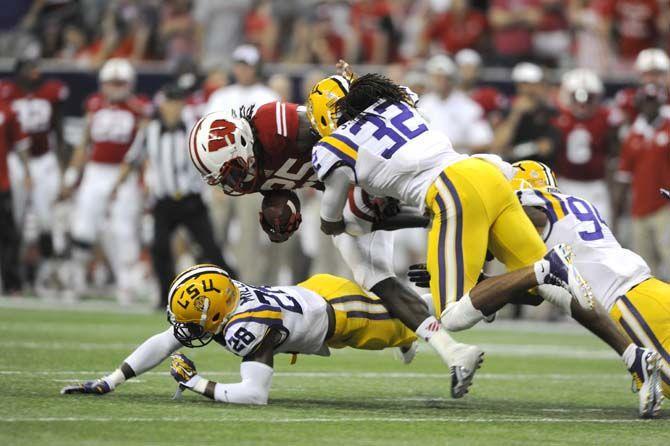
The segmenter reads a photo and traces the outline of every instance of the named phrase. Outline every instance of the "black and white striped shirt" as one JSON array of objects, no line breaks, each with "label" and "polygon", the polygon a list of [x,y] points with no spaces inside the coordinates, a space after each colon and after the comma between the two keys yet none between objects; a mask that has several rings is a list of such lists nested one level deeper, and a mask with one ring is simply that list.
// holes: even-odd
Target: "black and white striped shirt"
[{"label": "black and white striped shirt", "polygon": [[149,189],[154,199],[162,199],[166,198],[179,199],[187,195],[202,193],[204,184],[199,173],[191,163],[188,152],[188,128],[182,123],[174,128],[167,128],[160,119],[154,119],[143,130],[125,157],[125,161],[134,165],[140,165],[144,160],[148,160],[148,164],[145,177]]}]

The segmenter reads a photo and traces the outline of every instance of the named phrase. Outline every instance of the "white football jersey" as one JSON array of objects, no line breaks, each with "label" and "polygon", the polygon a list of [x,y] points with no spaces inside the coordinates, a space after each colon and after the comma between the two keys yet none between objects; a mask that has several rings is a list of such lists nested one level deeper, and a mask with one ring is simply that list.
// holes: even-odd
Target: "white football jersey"
[{"label": "white football jersey", "polygon": [[312,163],[321,181],[335,168],[345,164],[354,170],[357,184],[373,195],[394,197],[410,205],[423,209],[425,196],[429,187],[447,166],[468,157],[455,151],[448,138],[440,132],[430,128],[427,122],[412,105],[381,100],[369,107],[355,119],[342,125],[331,135],[323,138],[314,146]]},{"label": "white football jersey", "polygon": [[276,328],[283,336],[282,342],[274,351],[278,353],[284,352],[328,355],[329,351],[324,344],[328,328],[327,303],[323,297],[309,290],[296,286],[268,287],[256,287],[234,281],[240,292],[240,302],[222,331],[226,348],[235,354],[243,357],[253,352],[259,345],[270,328]]},{"label": "white football jersey", "polygon": [[595,206],[583,199],[570,195],[533,189],[527,189],[516,192],[522,205],[540,208],[547,215],[548,223],[542,235],[549,250],[561,242],[571,246],[574,254],[574,262],[578,270],[591,286],[595,296],[609,312],[618,298],[626,293],[633,287],[651,276],[650,268],[639,255],[621,246],[603,220]]}]

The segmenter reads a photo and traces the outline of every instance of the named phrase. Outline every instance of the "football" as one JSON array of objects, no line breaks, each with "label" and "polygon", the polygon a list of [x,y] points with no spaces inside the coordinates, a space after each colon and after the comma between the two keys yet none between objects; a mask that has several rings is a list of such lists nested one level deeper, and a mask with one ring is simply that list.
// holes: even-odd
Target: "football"
[{"label": "football", "polygon": [[294,192],[286,190],[277,190],[266,194],[263,199],[261,212],[266,222],[273,227],[281,230],[286,229],[290,222],[292,216],[300,213],[300,202],[297,196]]}]

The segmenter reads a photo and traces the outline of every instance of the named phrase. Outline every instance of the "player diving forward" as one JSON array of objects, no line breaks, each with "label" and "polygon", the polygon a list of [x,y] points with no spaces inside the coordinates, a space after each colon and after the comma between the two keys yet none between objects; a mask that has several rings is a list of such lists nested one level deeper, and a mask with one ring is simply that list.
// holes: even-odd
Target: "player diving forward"
[{"label": "player diving forward", "polygon": [[417,337],[398,320],[392,318],[379,299],[366,293],[356,284],[346,279],[324,274],[317,275],[295,286],[269,287],[254,287],[231,279],[225,271],[214,265],[203,264],[194,266],[178,275],[170,286],[168,309],[170,328],[149,338],[130,354],[114,372],[97,380],[63,388],[62,394],[102,394],[110,392],[122,383],[155,367],[181,347],[201,347],[214,340],[231,352],[243,358],[240,368],[241,383],[225,384],[206,380],[197,374],[194,364],[183,354],[172,355],[171,373],[181,386],[220,402],[247,404],[267,404],[273,372],[273,356],[278,353],[299,353],[329,356],[329,348],[349,347],[367,350],[379,350],[391,347],[410,346]]},{"label": "player diving forward", "polygon": [[[575,196],[562,194],[558,188],[553,173],[546,165],[531,161],[522,161],[514,165],[520,168],[513,181],[520,201],[549,248],[561,243],[569,243],[575,251],[575,263],[584,276],[594,286],[594,295],[618,325],[636,344],[656,352],[645,351],[648,363],[660,362],[660,376],[651,376],[662,381],[663,394],[670,398],[670,285],[653,277],[647,264],[639,255],[621,246],[601,217],[596,206],[583,199]],[[634,373],[636,387],[640,387],[640,377]],[[660,410],[660,398],[654,411]]]},{"label": "player diving forward", "polygon": [[[275,102],[262,105],[253,111],[245,110],[236,118],[225,112],[216,112],[208,114],[195,124],[190,136],[189,153],[194,164],[208,184],[221,187],[225,193],[232,196],[256,193],[271,194],[278,189],[290,190],[306,187],[322,188],[311,163],[313,145],[319,140],[314,132],[336,127],[327,108],[327,102],[345,95],[348,88],[348,80],[341,76],[334,76],[322,81],[331,96],[310,109],[310,113],[297,104]],[[393,237],[391,232],[377,231],[357,237],[343,234],[333,239],[361,287],[380,297],[391,313],[431,345],[449,367],[452,375],[452,395],[456,398],[464,396],[481,361],[482,351],[477,347],[460,343],[451,338],[434,316],[430,314],[418,295],[396,277],[393,270]],[[298,228],[300,220],[297,218],[284,228],[276,228],[261,219],[262,227],[274,242],[284,241]]]}]

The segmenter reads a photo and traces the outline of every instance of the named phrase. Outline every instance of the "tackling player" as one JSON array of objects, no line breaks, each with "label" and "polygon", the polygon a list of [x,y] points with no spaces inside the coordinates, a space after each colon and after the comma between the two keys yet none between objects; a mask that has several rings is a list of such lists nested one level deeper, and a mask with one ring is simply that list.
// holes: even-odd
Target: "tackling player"
[{"label": "tackling player", "polygon": [[[571,266],[570,255],[565,245],[546,253],[545,246],[524,214],[508,182],[513,172],[512,166],[493,156],[470,157],[455,152],[444,135],[431,129],[415,107],[415,100],[407,90],[376,74],[368,74],[353,81],[349,93],[335,102],[336,111],[343,124],[313,147],[313,164],[317,173],[326,186],[321,208],[322,231],[337,235],[345,230],[343,212],[349,185],[354,182],[368,192],[380,196],[390,196],[422,210],[428,208],[433,216],[428,243],[428,268],[431,273],[431,290],[435,312],[447,329],[454,330],[483,318],[482,313],[473,307],[471,300],[481,294],[493,298],[504,289],[521,285],[526,289],[545,284],[562,287],[586,309],[593,307],[590,287]],[[500,277],[480,290],[473,290],[483,265],[488,248],[511,270],[519,270]]]},{"label": "tackling player", "polygon": [[[303,187],[323,188],[316,176],[312,164],[312,146],[319,139],[314,135],[313,125],[319,132],[333,125],[326,103],[331,99],[326,98],[317,107],[313,107],[310,120],[304,107],[289,103],[275,102],[262,105],[256,110],[242,110],[241,117],[235,118],[224,112],[216,112],[203,117],[194,127],[191,133],[189,153],[194,164],[208,184],[220,186],[225,193],[233,196],[259,192],[266,195],[277,189],[291,190]],[[396,277],[393,271],[393,237],[391,232],[378,231],[358,237],[343,235],[334,238],[334,242],[351,269],[357,282],[381,298],[392,314],[413,330],[433,347],[453,372],[453,395],[460,398],[464,395],[481,360],[482,352],[476,347],[455,342],[440,325],[436,318],[430,314],[418,295]],[[261,216],[261,225],[273,242],[285,241],[300,226],[299,214],[294,214],[292,220],[284,227],[274,227]],[[325,80],[329,95],[344,96],[349,81],[338,75]]]},{"label": "tackling player", "polygon": [[[64,183],[61,193],[61,199],[67,199],[72,195],[81,177],[81,182],[76,198],[71,230],[72,242],[73,284],[78,294],[84,289],[86,266],[92,256],[92,249],[95,242],[101,239],[118,283],[118,300],[125,304],[131,299],[132,271],[139,257],[139,236],[136,228],[141,209],[139,183],[135,173],[119,187],[116,196],[110,197],[118,176],[121,163],[134,140],[140,127],[145,126],[150,112],[150,104],[145,100],[133,94],[135,79],[135,70],[127,59],[110,59],[102,67],[99,74],[101,92],[90,97],[86,103],[86,126],[82,142],[75,151],[64,176]],[[108,211],[111,221],[108,230],[102,231]]]},{"label": "tackling player", "polygon": [[273,372],[273,356],[279,353],[330,355],[329,349],[349,347],[367,350],[379,350],[390,347],[411,346],[416,339],[415,335],[397,319],[393,319],[379,299],[366,293],[355,283],[339,277],[319,274],[295,286],[269,287],[255,287],[231,279],[225,271],[214,265],[195,265],[178,275],[171,285],[168,306],[168,320],[173,327],[148,339],[126,358],[118,369],[103,378],[62,389],[63,394],[101,394],[108,393],[127,380],[152,369],[181,347],[202,347],[213,340],[242,359],[240,370],[242,381],[234,384],[215,383],[198,375],[194,364],[182,354],[172,355],[171,374],[181,386],[219,402],[243,404],[267,404]]},{"label": "tackling player", "polygon": [[[634,349],[630,345],[622,356],[634,376],[637,387],[641,384],[643,371],[633,371],[633,360],[638,361],[642,355],[649,365],[660,363],[660,378],[650,374],[651,379],[662,379],[663,393],[670,398],[670,285],[655,278],[643,258],[620,245],[602,218],[597,207],[582,198],[561,193],[549,168],[535,161],[523,161],[516,164],[520,169],[512,181],[520,201],[549,248],[564,243],[570,243],[575,253],[575,263],[586,280],[593,285],[595,297],[609,313],[611,317],[634,343],[647,349]],[[650,413],[656,413],[660,407],[661,400],[659,398]]]}]

